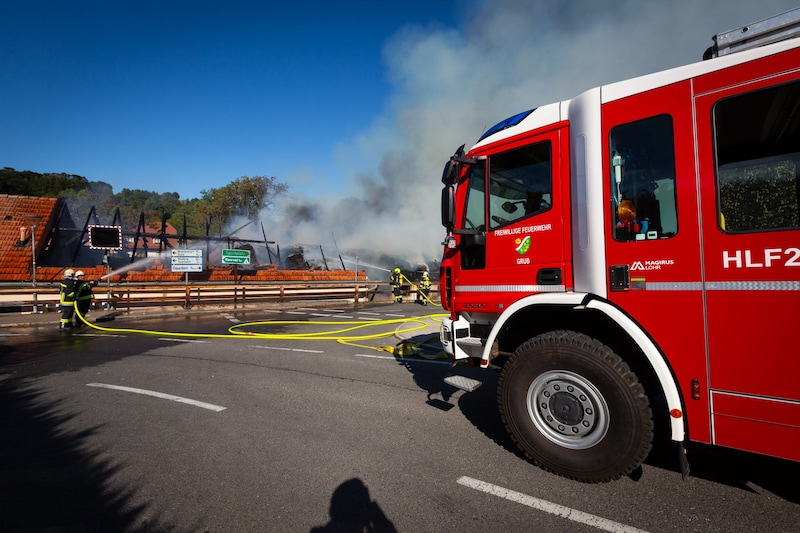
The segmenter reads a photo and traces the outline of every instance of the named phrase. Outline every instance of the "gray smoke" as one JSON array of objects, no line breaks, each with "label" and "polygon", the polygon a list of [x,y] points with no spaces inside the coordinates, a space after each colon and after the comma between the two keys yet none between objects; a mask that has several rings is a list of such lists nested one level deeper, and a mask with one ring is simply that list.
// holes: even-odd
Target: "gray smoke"
[{"label": "gray smoke", "polygon": [[273,240],[331,245],[330,235],[334,233],[340,249],[367,249],[421,263],[440,257],[443,232],[439,219],[440,179],[443,164],[460,144],[472,145],[485,129],[510,115],[554,101],[569,99],[592,87],[700,60],[713,35],[794,8],[796,1],[676,0],[669,2],[643,2],[639,0],[487,0],[483,2],[465,0],[461,22],[453,28],[413,26],[404,28],[386,42],[384,56],[393,91],[387,105],[371,127],[340,148],[341,161],[363,161],[362,167],[353,169],[348,189],[335,198],[287,198],[278,210],[264,213],[262,218]]}]

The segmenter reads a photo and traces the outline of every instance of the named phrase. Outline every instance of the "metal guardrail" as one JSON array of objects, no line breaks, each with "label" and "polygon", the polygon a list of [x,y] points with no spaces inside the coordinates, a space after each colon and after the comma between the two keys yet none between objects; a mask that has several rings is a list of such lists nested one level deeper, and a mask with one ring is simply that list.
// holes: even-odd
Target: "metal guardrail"
[{"label": "metal guardrail", "polygon": [[[245,284],[228,284],[218,283],[185,285],[149,283],[100,285],[94,289],[95,297],[93,308],[112,309],[126,311],[140,307],[179,306],[187,310],[198,306],[227,305],[235,309],[253,304],[270,302],[279,303],[298,301],[338,301],[352,303],[389,300],[392,296],[390,284],[383,282],[371,283],[355,282],[272,282]],[[56,312],[58,308],[59,294],[58,284],[37,287],[5,286],[0,287],[0,314]],[[408,285],[405,292],[407,298],[416,299],[416,288]],[[434,285],[429,296],[434,300],[438,293],[438,285]]]}]

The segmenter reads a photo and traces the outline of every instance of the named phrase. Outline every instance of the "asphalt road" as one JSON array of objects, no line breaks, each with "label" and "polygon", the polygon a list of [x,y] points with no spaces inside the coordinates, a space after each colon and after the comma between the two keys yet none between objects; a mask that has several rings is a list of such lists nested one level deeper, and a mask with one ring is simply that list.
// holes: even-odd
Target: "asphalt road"
[{"label": "asphalt road", "polygon": [[[339,309],[300,309],[285,313],[272,312],[115,321],[103,326],[198,334],[181,336],[123,331],[62,333],[48,325],[0,329],[0,531],[274,532],[343,531],[392,531],[409,532],[624,531],[681,532],[796,531],[800,520],[799,464],[697,445],[690,448],[691,477],[682,481],[671,449],[656,450],[637,475],[608,484],[586,485],[548,474],[523,460],[504,431],[495,404],[495,374],[473,369],[468,375],[485,379],[483,387],[470,394],[455,390],[441,382],[448,368],[443,362],[411,356],[401,358],[377,347],[396,345],[396,323],[385,325],[386,337],[344,344],[333,341],[240,336],[216,339],[240,321],[307,320],[334,322],[421,315],[437,310],[405,304]],[[342,327],[337,325],[259,324],[245,328],[258,333],[310,332]]]}]

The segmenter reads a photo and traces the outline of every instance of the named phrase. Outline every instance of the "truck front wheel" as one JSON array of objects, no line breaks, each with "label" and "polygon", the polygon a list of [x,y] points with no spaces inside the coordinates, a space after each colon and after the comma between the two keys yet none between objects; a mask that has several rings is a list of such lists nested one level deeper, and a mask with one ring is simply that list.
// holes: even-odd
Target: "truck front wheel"
[{"label": "truck front wheel", "polygon": [[573,479],[585,482],[606,482],[628,475],[644,461],[651,447],[653,438],[653,422],[649,401],[639,380],[624,361],[608,347],[593,338],[571,331],[553,331],[534,337],[521,345],[503,368],[498,385],[498,402],[503,421],[511,436],[528,458],[546,470]]}]

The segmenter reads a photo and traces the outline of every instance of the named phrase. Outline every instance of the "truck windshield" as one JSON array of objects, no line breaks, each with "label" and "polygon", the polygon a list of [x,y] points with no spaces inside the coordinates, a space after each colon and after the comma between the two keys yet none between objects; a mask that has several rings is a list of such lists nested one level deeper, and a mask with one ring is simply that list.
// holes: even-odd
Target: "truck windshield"
[{"label": "truck windshield", "polygon": [[489,196],[490,230],[541,213],[551,208],[552,199],[551,142],[545,141],[491,156],[489,166]]}]

